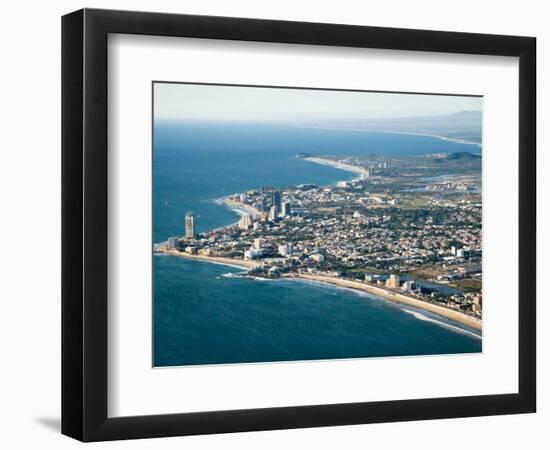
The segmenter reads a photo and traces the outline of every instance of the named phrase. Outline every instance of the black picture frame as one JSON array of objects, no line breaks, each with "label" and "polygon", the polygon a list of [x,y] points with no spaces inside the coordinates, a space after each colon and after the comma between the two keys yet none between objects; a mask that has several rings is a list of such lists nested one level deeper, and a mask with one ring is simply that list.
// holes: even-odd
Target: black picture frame
[{"label": "black picture frame", "polygon": [[[62,433],[83,441],[92,441],[342,425],[536,412],[536,56],[536,38],[529,37],[446,32],[235,18],[84,9],[62,17]],[[107,197],[107,38],[110,33],[284,43],[488,55],[514,56],[519,58],[519,289],[518,296],[519,318],[519,392],[494,395],[286,407],[108,418],[107,413],[108,386],[107,367]]]}]

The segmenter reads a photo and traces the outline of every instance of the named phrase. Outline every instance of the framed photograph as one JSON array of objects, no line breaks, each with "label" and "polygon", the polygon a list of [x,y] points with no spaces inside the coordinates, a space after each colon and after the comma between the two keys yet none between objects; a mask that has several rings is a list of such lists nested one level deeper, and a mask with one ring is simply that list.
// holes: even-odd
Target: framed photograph
[{"label": "framed photograph", "polygon": [[62,433],[83,441],[94,441],[536,412],[535,150],[536,122],[535,38],[232,18],[83,9],[63,17],[62,24],[62,261]]}]

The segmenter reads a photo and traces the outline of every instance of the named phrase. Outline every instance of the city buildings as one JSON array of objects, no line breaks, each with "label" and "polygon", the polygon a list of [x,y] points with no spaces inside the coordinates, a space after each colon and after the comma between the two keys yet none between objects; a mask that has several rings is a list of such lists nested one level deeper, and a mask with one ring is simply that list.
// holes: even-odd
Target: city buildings
[{"label": "city buildings", "polygon": [[242,214],[239,223],[239,228],[243,230],[248,230],[252,225],[252,219],[250,215],[248,214]]},{"label": "city buildings", "polygon": [[314,254],[309,258],[318,263],[324,262],[325,260],[325,256],[321,254]]},{"label": "city buildings", "polygon": [[392,274],[388,280],[386,282],[386,286],[393,289],[398,289],[400,285],[400,279],[399,275]]},{"label": "city buildings", "polygon": [[408,280],[404,282],[402,287],[402,291],[406,292],[410,292],[416,289],[416,284],[414,280]]},{"label": "city buildings", "polygon": [[[360,180],[348,181],[345,187],[304,184],[276,190],[269,186],[249,190],[244,194],[235,193],[227,198],[228,204],[245,211],[255,208],[254,216],[243,214],[237,223],[196,235],[193,213],[186,213],[186,239],[170,238],[164,248],[171,251],[197,252],[201,255],[237,259],[256,260],[258,269],[257,276],[295,276],[301,273],[323,273],[333,277],[360,280],[432,302],[438,302],[481,318],[482,236],[481,218],[482,214],[479,167],[473,175],[463,174],[452,183],[441,172],[441,162],[432,164],[426,155],[392,161],[391,174],[380,175],[386,162],[366,163],[361,167],[371,167],[368,185]],[[458,173],[465,168],[462,162],[452,169]],[[451,187],[438,190],[435,185]],[[422,280],[430,282],[428,289]],[[458,184],[468,186],[465,191]]]},{"label": "city buildings", "polygon": [[179,244],[179,239],[176,237],[170,237],[168,240],[168,248],[172,250],[177,248]]},{"label": "city buildings", "polygon": [[272,199],[272,207],[275,207],[276,209],[276,213],[277,215],[280,211],[281,213],[281,193],[279,190],[275,190],[274,192],[273,190],[271,201]]},{"label": "city buildings", "polygon": [[477,313],[481,312],[482,306],[482,298],[481,294],[476,294],[473,299],[472,306],[472,311],[476,313]]},{"label": "city buildings", "polygon": [[285,244],[278,246],[278,253],[282,256],[286,257],[287,255],[288,257],[291,252],[291,248],[289,245]]},{"label": "city buildings", "polygon": [[188,212],[185,216],[185,237],[188,238],[195,238],[195,226],[194,215],[192,212]]},{"label": "city buildings", "polygon": [[290,202],[283,202],[282,205],[282,211],[281,211],[283,216],[290,216],[291,214],[291,206]]},{"label": "city buildings", "polygon": [[244,252],[244,259],[246,260],[250,260],[258,258],[262,256],[264,254],[263,253],[262,249],[256,249],[252,248],[247,250]]},{"label": "city buildings", "polygon": [[255,238],[254,241],[253,245],[254,249],[258,250],[262,248],[265,242],[265,239],[261,238]]},{"label": "city buildings", "polygon": [[365,273],[365,281],[367,281],[373,283],[381,282],[384,283],[389,279],[388,275],[380,274],[371,274],[367,273],[366,275]]}]

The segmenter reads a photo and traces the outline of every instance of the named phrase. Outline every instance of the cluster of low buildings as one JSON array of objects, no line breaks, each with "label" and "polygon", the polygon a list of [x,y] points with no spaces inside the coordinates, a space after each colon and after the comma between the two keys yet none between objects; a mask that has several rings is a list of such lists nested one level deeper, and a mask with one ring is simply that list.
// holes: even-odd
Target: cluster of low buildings
[{"label": "cluster of low buildings", "polygon": [[366,282],[379,287],[383,287],[391,291],[400,292],[419,299],[436,303],[441,303],[450,308],[466,312],[481,317],[482,296],[480,292],[474,293],[463,293],[455,292],[445,295],[441,295],[436,286],[425,284],[408,276],[401,276],[397,274],[379,273],[366,273],[364,280]]}]

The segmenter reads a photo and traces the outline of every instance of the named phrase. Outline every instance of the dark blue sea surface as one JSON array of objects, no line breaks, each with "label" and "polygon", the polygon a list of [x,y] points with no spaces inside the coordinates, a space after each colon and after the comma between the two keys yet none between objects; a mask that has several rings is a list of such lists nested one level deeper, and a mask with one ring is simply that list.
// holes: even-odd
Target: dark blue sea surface
[{"label": "dark blue sea surface", "polygon": [[[463,326],[426,312],[400,306],[366,294],[315,283],[292,280],[269,281],[229,275],[241,273],[241,269],[199,261],[190,261],[178,256],[154,255],[154,366],[234,363],[479,352],[482,344],[478,333]],[[440,153],[464,151],[479,152],[478,146],[452,142],[425,136],[300,128],[283,125],[167,121],[155,123],[153,159],[154,205],[154,242],[163,242],[169,237],[183,234],[185,212],[195,212],[196,227],[199,232],[236,222],[237,214],[214,200],[229,194],[268,185],[278,187],[308,183],[325,185],[352,178],[353,174],[337,169],[308,162],[294,156],[303,151],[316,155],[368,155],[374,153],[388,155]]]}]

